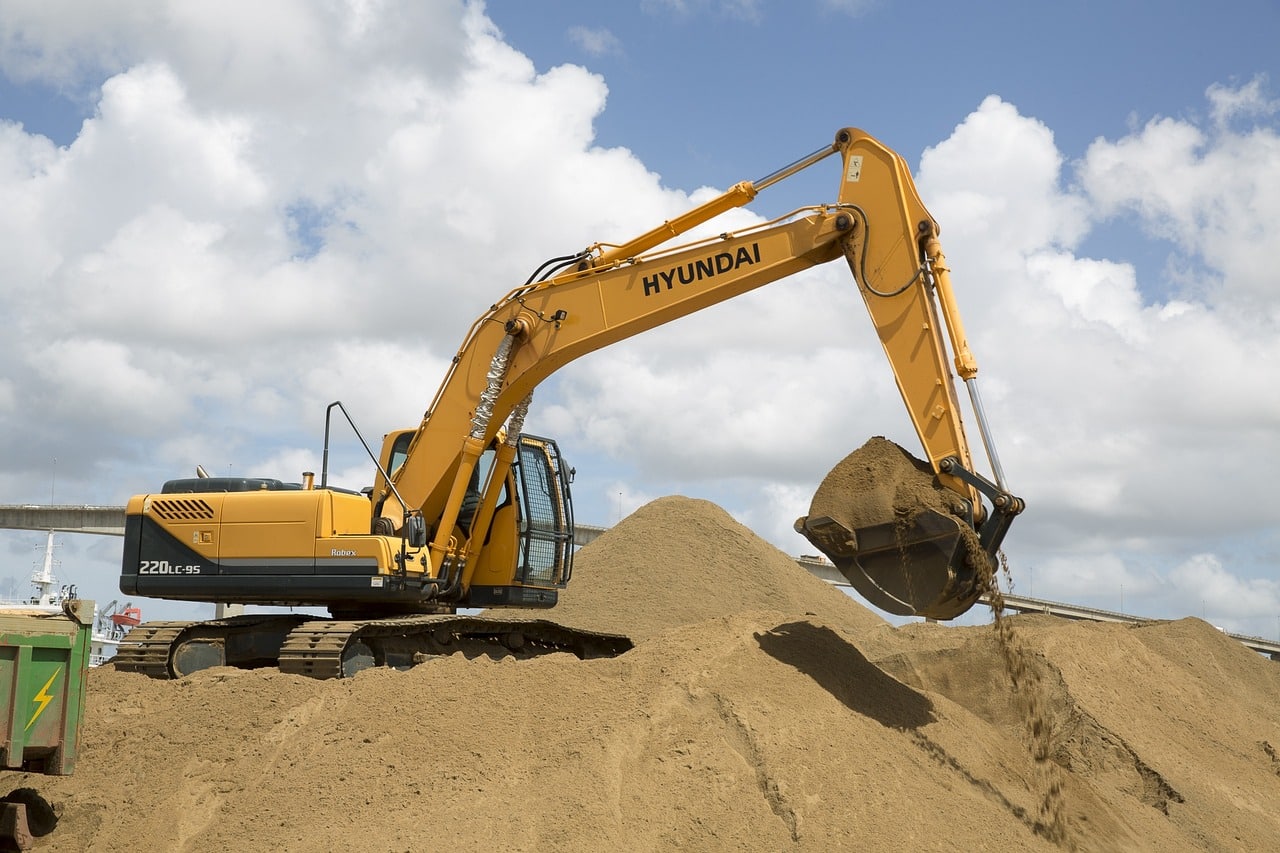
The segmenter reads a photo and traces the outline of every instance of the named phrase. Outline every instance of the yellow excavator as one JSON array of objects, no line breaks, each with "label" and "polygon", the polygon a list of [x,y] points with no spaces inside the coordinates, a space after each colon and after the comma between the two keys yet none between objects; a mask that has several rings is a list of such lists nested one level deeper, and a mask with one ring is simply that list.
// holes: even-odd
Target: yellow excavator
[{"label": "yellow excavator", "polygon": [[[159,493],[134,496],[128,503],[120,590],[129,595],[214,603],[328,608],[329,618],[297,613],[265,613],[194,622],[150,622],[131,630],[115,659],[117,667],[171,678],[216,665],[269,666],[321,678],[346,676],[372,665],[407,666],[429,655],[453,652],[525,654],[568,649],[583,657],[620,654],[631,647],[627,637],[573,629],[544,619],[504,619],[487,615],[497,608],[551,608],[571,577],[575,545],[569,469],[554,440],[522,434],[534,388],[575,358],[838,257],[847,259],[925,452],[927,471],[952,502],[939,508],[907,507],[891,503],[853,529],[832,516],[801,518],[796,527],[829,557],[867,600],[893,613],[950,619],[977,602],[1011,520],[1024,505],[1005,488],[976,391],[977,365],[965,339],[935,221],[922,204],[905,161],[869,134],[845,127],[834,142],[755,182],[740,182],[721,195],[623,244],[599,244],[548,262],[473,322],[419,426],[387,434],[379,456],[359,437],[376,468],[372,486],[358,493],[328,485],[329,440],[336,412],[360,435],[341,402],[327,409],[322,474],[304,473],[301,482],[206,476],[168,481]],[[837,200],[744,229],[669,247],[672,240],[753,199],[758,192],[833,155],[842,163]],[[963,427],[947,346],[979,422],[995,481],[976,473]]]}]

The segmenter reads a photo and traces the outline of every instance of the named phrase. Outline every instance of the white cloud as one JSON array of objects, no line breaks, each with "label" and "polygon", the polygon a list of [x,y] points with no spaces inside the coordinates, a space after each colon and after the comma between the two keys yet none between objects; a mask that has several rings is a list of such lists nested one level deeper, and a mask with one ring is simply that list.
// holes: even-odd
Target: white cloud
[{"label": "white cloud", "polygon": [[1238,87],[1233,87],[1219,83],[1212,84],[1206,91],[1206,95],[1211,105],[1211,115],[1216,126],[1224,127],[1237,118],[1246,119],[1254,116],[1263,118],[1276,114],[1280,109],[1280,100],[1268,97],[1264,87],[1267,81],[1265,76],[1256,76],[1247,83]]},{"label": "white cloud", "polygon": [[932,213],[941,221],[943,242],[948,244],[959,227],[967,241],[982,236],[985,246],[995,246],[1007,257],[1055,247],[1075,248],[1088,227],[1087,209],[1081,199],[1060,189],[1064,159],[1054,144],[1052,132],[1043,123],[1020,115],[1015,107],[996,96],[988,96],[946,140],[925,151],[921,158],[920,175],[921,190]]},{"label": "white cloud", "polygon": [[599,27],[594,28],[582,26],[573,26],[568,32],[568,36],[571,42],[575,43],[589,55],[595,57],[611,54],[620,53],[622,48],[620,40],[607,28]]},{"label": "white cloud", "polygon": [[1148,333],[1143,323],[1141,297],[1138,291],[1132,267],[1107,261],[1079,258],[1066,253],[1047,251],[1027,257],[1027,273],[1051,295],[1061,301],[1057,308],[1066,311],[1069,324],[1085,333],[1091,327],[1105,328],[1105,332],[1124,343],[1140,345]]},{"label": "white cloud", "polygon": [[1249,628],[1241,627],[1257,617],[1270,620],[1280,616],[1280,582],[1266,578],[1245,579],[1229,572],[1218,557],[1212,554],[1195,554],[1171,570],[1168,576],[1179,596],[1192,606],[1187,608],[1188,612],[1195,613],[1194,604],[1199,601],[1203,615],[1214,614],[1214,622],[1226,620],[1235,623],[1229,626],[1232,630],[1248,632]]},{"label": "white cloud", "polygon": [[53,416],[76,418],[78,411],[92,413],[92,423],[98,428],[149,433],[156,429],[181,422],[189,410],[190,401],[160,373],[144,363],[145,349],[132,350],[120,343],[83,338],[68,338],[53,341],[31,354],[35,377],[43,386],[57,390],[56,394],[43,396],[42,402],[49,406]]},{"label": "white cloud", "polygon": [[1213,300],[1219,310],[1253,312],[1261,308],[1274,320],[1280,311],[1280,302],[1273,280],[1269,237],[1280,214],[1280,135],[1273,126],[1251,124],[1235,130],[1226,119],[1265,118],[1275,113],[1275,102],[1264,100],[1259,79],[1240,89],[1212,86],[1208,95],[1214,104],[1215,126],[1207,129],[1183,120],[1155,117],[1135,133],[1118,141],[1098,139],[1090,147],[1080,167],[1081,184],[1102,218],[1131,212],[1148,232],[1169,241],[1176,256],[1202,270],[1190,293]]}]

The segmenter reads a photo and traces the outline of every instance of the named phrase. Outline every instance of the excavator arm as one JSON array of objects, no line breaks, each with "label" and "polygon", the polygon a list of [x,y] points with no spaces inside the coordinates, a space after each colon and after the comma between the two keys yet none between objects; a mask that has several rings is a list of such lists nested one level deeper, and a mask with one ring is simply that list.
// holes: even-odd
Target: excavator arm
[{"label": "excavator arm", "polygon": [[[976,362],[966,342],[935,224],[919,198],[904,160],[863,131],[847,128],[839,131],[833,144],[760,181],[739,183],[721,196],[620,246],[596,245],[570,260],[571,269],[510,291],[473,324],[391,480],[399,500],[381,476],[373,491],[374,504],[394,529],[403,527],[402,503],[426,519],[430,530],[430,565],[438,575],[460,572],[464,586],[489,518],[481,511],[464,537],[458,537],[458,518],[469,491],[477,489],[477,462],[503,431],[516,435],[531,393],[549,375],[577,357],[844,255],[858,285],[927,458],[940,483],[961,498],[964,518],[945,528],[936,581],[912,585],[926,590],[911,601],[881,594],[883,583],[868,578],[858,562],[857,531],[797,527],[828,554],[874,602],[893,611],[946,616],[977,601],[977,577],[991,566],[959,571],[944,567],[968,560],[959,545],[971,532],[990,559],[1022,502],[975,473],[947,356],[949,342],[956,370],[969,386],[976,407]],[[751,201],[760,190],[831,155],[840,155],[842,167],[837,201],[747,229],[670,248],[657,248],[728,210]],[[493,506],[511,453],[489,468],[479,505]],[[902,574],[880,556],[877,571]],[[993,455],[980,408],[976,408],[989,455]],[[981,503],[984,492],[998,507],[991,513]],[[950,602],[939,611],[932,603],[941,597]]]}]

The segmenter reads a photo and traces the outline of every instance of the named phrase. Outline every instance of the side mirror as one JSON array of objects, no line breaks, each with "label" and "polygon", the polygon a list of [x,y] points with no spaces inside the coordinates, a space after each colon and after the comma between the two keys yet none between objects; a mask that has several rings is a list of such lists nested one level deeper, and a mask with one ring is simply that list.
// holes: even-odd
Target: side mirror
[{"label": "side mirror", "polygon": [[411,515],[405,520],[404,531],[404,535],[407,540],[409,547],[417,549],[424,547],[427,543],[427,533],[425,520],[423,516],[419,515]]}]

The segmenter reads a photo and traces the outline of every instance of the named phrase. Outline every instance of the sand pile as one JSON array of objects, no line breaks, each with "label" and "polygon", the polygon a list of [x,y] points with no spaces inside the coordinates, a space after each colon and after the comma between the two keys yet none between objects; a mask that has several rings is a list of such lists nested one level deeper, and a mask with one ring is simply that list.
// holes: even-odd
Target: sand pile
[{"label": "sand pile", "polygon": [[[350,680],[319,682],[269,671],[211,670],[174,682],[94,669],[77,773],[66,778],[5,774],[8,787],[35,786],[61,809],[61,823],[36,849],[76,851],[719,850],[1062,850],[1036,833],[1037,784],[992,628],[916,624],[898,630],[808,577],[709,503],[669,497],[646,507],[581,552],[577,575],[555,617],[568,623],[632,633],[638,646],[621,658],[583,662],[562,653],[525,661],[440,657],[405,672],[372,669]],[[1280,669],[1197,619],[1137,628],[1020,617],[1012,620],[1048,691],[1053,759],[1063,770],[1068,845],[1083,850],[1263,850],[1280,838]]]},{"label": "sand pile", "polygon": [[671,628],[746,610],[769,609],[802,616],[809,614],[835,625],[859,631],[885,624],[879,616],[798,566],[793,558],[767,543],[711,502],[675,496],[652,502],[620,522],[576,556],[573,579],[553,613],[555,620],[583,628],[625,633],[639,641]]}]

